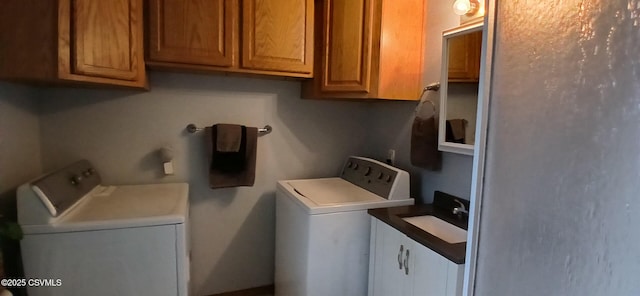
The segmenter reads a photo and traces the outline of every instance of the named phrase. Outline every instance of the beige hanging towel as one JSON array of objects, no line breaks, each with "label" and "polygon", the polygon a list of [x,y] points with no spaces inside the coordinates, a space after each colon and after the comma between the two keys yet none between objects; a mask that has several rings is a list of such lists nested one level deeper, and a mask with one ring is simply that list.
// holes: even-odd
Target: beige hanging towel
[{"label": "beige hanging towel", "polygon": [[255,176],[257,144],[257,137],[258,129],[254,127],[247,127],[238,125],[226,124],[217,124],[206,128],[207,150],[209,155],[209,181],[211,189],[220,188],[244,186],[253,186],[255,181]]}]

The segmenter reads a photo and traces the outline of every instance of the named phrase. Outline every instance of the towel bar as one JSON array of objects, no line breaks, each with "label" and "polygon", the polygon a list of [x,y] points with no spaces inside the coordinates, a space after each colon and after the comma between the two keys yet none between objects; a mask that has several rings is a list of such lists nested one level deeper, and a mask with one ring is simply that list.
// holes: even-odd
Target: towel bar
[{"label": "towel bar", "polygon": [[[189,124],[188,124],[186,128],[187,132],[191,133],[195,133],[204,130],[204,128],[198,128],[195,124],[191,123]],[[268,134],[272,131],[272,127],[270,125],[266,125],[262,128],[258,128],[258,134],[260,135],[264,135]]]}]

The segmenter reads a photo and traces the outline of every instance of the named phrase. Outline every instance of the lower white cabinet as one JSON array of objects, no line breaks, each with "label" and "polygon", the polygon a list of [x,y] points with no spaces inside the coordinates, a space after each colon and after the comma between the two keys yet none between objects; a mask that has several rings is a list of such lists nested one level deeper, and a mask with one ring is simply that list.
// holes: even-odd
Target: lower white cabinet
[{"label": "lower white cabinet", "polygon": [[402,233],[376,218],[372,218],[369,282],[368,296],[457,296],[462,295],[462,285],[464,268],[464,264],[456,264],[428,248],[414,241]]}]

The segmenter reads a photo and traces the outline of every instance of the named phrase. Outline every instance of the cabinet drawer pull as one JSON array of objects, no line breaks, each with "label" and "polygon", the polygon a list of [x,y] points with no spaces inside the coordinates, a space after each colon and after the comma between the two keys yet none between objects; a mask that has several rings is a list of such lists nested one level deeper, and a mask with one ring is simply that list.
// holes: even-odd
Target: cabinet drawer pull
[{"label": "cabinet drawer pull", "polygon": [[410,253],[408,248],[406,251],[406,256],[404,260],[404,264],[405,274],[408,275],[409,273],[409,265],[408,267],[409,261],[409,257]]},{"label": "cabinet drawer pull", "polygon": [[403,245],[400,245],[400,247],[397,259],[398,259],[399,267],[400,270],[402,270],[403,264],[402,258],[402,254],[404,250],[404,249]]}]

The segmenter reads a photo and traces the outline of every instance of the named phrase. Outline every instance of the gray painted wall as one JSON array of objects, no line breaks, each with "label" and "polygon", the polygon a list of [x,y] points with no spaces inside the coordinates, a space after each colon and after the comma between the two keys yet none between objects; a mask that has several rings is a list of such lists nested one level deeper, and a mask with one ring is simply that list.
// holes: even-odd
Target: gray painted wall
[{"label": "gray painted wall", "polygon": [[[369,156],[380,159],[386,159],[388,149],[396,149],[396,165],[411,172],[412,178],[412,196],[424,203],[428,203],[432,201],[434,190],[440,190],[469,200],[471,186],[472,164],[472,157],[449,153],[443,153],[443,165],[441,171],[433,172],[414,167],[410,163],[410,143],[411,127],[414,117],[415,102],[377,102],[372,104],[372,109],[370,115],[372,121],[369,130],[369,136],[366,150]],[[441,64],[442,31],[459,26],[460,21],[459,17],[452,13],[452,2],[444,1],[428,1],[426,13],[425,47],[425,55],[424,59],[425,71],[423,82],[424,86],[440,80]],[[439,109],[439,93],[432,93],[430,98]]]},{"label": "gray painted wall", "polygon": [[[0,82],[0,214],[15,221],[16,217],[15,188],[20,185],[41,174],[39,128],[39,122],[35,95],[31,88],[8,83]],[[3,240],[1,246],[4,259],[5,272],[7,277],[16,278],[21,276],[21,268],[18,243]]]},{"label": "gray painted wall", "polygon": [[474,145],[475,141],[476,122],[478,103],[478,83],[449,83],[447,91],[447,119],[467,119],[468,123],[465,129],[465,143]]},{"label": "gray painted wall", "polygon": [[0,213],[10,209],[5,202],[14,203],[16,187],[39,175],[41,171],[40,154],[39,123],[37,107],[34,91],[29,87],[0,82],[0,197],[2,201],[0,208]]},{"label": "gray painted wall", "polygon": [[[359,153],[364,144],[368,124],[367,115],[368,104],[354,102],[300,100],[300,82],[291,81],[160,73],[150,73],[150,92],[56,88],[40,90],[43,165],[46,170],[54,169],[80,158],[88,158],[101,173],[105,183],[118,184],[167,182],[186,182],[190,183],[192,268],[192,287],[195,295],[206,295],[272,284],[274,264],[274,194],[277,180],[333,176],[337,174],[347,156]],[[255,126],[272,125],[273,133],[259,138],[256,185],[252,187],[210,190],[208,186],[205,146],[202,134],[188,134],[183,130],[189,122],[201,127],[219,122],[234,123]],[[174,149],[175,176],[165,177],[161,173],[161,162],[155,150],[168,145]]]},{"label": "gray painted wall", "polygon": [[635,0],[589,1],[564,1],[543,0],[539,1],[498,1],[496,48],[489,122],[486,167],[479,245],[476,295],[498,296],[505,295],[610,295],[625,296],[640,295],[640,230],[640,182],[640,67],[639,2]]}]

